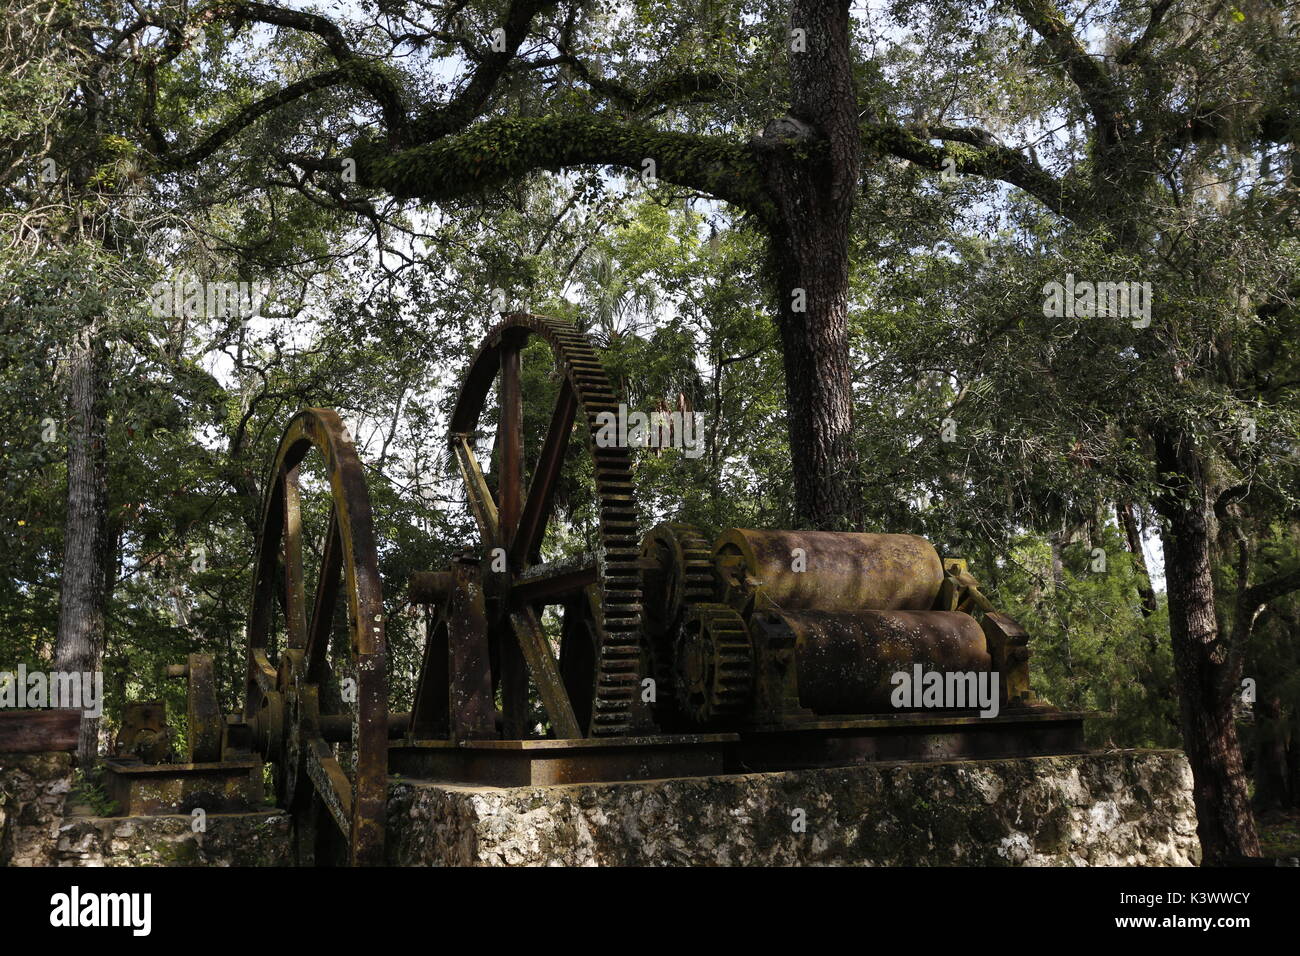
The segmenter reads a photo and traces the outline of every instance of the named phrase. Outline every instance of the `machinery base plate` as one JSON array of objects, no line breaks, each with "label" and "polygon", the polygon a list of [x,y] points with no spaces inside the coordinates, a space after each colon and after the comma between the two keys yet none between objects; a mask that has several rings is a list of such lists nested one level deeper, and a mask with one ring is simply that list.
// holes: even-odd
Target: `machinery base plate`
[{"label": "machinery base plate", "polygon": [[111,758],[104,761],[106,793],[117,805],[117,815],[126,816],[188,813],[198,807],[209,813],[232,813],[264,809],[263,765],[260,759],[252,758],[210,763],[180,764],[147,764]]},{"label": "machinery base plate", "polygon": [[832,720],[809,719],[796,729],[786,727],[757,729],[740,735],[740,741],[728,751],[728,772],[740,773],[856,765],[876,761],[934,761],[1080,754],[1086,752],[1083,728],[1086,713],[1029,711],[985,718],[969,714],[903,714],[867,718]]},{"label": "machinery base plate", "polygon": [[683,776],[708,776],[726,772],[724,748],[738,739],[736,734],[692,734],[688,735],[642,736],[570,739],[431,741],[395,743],[389,749],[389,773],[422,779],[508,787],[644,780]]},{"label": "machinery base plate", "polygon": [[389,750],[389,774],[437,782],[508,787],[630,781],[857,765],[877,761],[924,761],[1075,754],[1084,753],[1083,712],[1024,711],[986,718],[969,713],[914,713],[828,720],[810,718],[796,725],[756,726],[738,733],[694,734],[568,739],[394,741]]}]

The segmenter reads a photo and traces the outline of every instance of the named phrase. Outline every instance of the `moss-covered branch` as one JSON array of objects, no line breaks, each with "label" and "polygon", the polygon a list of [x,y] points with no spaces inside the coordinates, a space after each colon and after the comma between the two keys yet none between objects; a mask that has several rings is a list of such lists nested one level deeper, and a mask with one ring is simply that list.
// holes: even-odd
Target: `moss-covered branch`
[{"label": "moss-covered branch", "polygon": [[723,74],[712,70],[687,70],[662,78],[639,89],[632,88],[595,72],[584,62],[563,47],[560,61],[567,65],[581,82],[596,93],[634,114],[672,104],[710,102],[715,100],[724,82]]},{"label": "moss-covered branch", "polygon": [[765,217],[771,213],[751,146],[711,136],[659,131],[649,127],[594,117],[506,118],[481,124],[461,134],[395,153],[378,144],[360,144],[351,151],[358,163],[358,182],[403,197],[435,201],[471,194],[512,181],[534,170],[558,170],[579,166],[619,166],[640,175],[652,171],[657,178],[703,192]]},{"label": "moss-covered branch", "polygon": [[[933,128],[918,132],[896,124],[871,123],[862,125],[863,142],[867,150],[897,156],[934,171],[950,170],[954,172],[999,180],[1015,186],[1036,198],[1051,210],[1068,219],[1076,218],[1080,211],[1078,191],[1066,179],[1058,178],[1016,150],[984,139],[978,131],[947,128]],[[945,145],[935,145],[930,138],[942,139]]]},{"label": "moss-covered branch", "polygon": [[1021,17],[1043,40],[1077,88],[1092,114],[1102,145],[1106,147],[1118,141],[1131,126],[1120,89],[1100,61],[1094,58],[1075,35],[1062,12],[1049,0],[1015,0],[1015,6]]}]

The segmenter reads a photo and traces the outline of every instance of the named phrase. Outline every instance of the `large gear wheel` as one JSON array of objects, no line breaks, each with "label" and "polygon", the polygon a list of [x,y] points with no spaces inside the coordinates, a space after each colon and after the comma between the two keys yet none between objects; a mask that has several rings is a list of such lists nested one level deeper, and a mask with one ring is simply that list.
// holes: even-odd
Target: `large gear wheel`
[{"label": "large gear wheel", "polygon": [[677,636],[675,660],[677,703],[684,716],[695,726],[706,727],[726,718],[744,714],[753,696],[754,656],[744,618],[728,604],[704,603],[690,606]]},{"label": "large gear wheel", "polygon": [[[595,580],[596,591],[600,598],[592,621],[596,638],[590,696],[590,717],[586,731],[593,736],[624,734],[636,729],[641,716],[636,713],[641,676],[641,584],[638,561],[637,510],[628,447],[606,445],[600,438],[602,413],[616,414],[620,405],[596,353],[586,336],[567,322],[517,312],[504,318],[490,333],[472,361],[451,420],[451,444],[458,456],[485,549],[508,548],[513,577],[521,579],[526,571],[535,596],[548,585],[540,579],[551,573],[538,564],[538,553],[550,511],[550,499],[568,441],[570,423],[576,419],[587,434],[599,511],[599,538],[594,552]],[[520,486],[519,350],[532,335],[549,344],[564,384],[538,468],[541,489],[530,487],[526,502]],[[468,446],[491,386],[510,366],[510,401],[502,404],[514,424],[501,424],[515,450],[505,485],[515,488],[508,521],[505,501],[494,502]],[[581,736],[581,725],[560,736]],[[523,619],[540,636],[540,626]]]},{"label": "large gear wheel", "polygon": [[643,624],[646,637],[647,672],[656,681],[655,715],[661,726],[667,727],[677,722],[678,717],[673,669],[674,645],[689,606],[714,600],[716,586],[714,569],[708,541],[700,530],[688,523],[664,522],[651,529],[642,540],[641,555],[644,607]]}]

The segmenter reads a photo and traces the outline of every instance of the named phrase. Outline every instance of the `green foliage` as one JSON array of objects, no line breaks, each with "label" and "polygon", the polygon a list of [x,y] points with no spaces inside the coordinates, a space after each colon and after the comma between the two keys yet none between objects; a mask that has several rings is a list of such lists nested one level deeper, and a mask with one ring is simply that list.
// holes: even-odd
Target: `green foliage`
[{"label": "green foliage", "polygon": [[[1054,566],[1051,544],[1041,536],[1024,536],[1005,557],[996,557],[985,578],[996,582],[995,603],[1025,626],[1032,636],[1031,674],[1036,694],[1063,709],[1096,712],[1103,716],[1087,725],[1090,744],[1097,746],[1177,746],[1180,740],[1166,607],[1162,601],[1156,613],[1147,619],[1137,609],[1138,572],[1118,530],[1107,525],[1096,539],[1072,542],[1059,549],[1059,565]],[[1104,556],[1103,566],[1094,548]]]},{"label": "green foliage", "polygon": [[111,799],[103,787],[102,773],[88,773],[79,767],[74,771],[72,787],[67,797],[68,804],[83,804],[89,808],[94,816],[104,817],[116,815],[119,811],[117,803]]}]

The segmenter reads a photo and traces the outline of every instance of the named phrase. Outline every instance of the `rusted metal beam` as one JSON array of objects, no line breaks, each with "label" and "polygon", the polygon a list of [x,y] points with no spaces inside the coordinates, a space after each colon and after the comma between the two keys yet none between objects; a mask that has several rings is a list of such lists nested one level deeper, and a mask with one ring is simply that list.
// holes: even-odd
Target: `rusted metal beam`
[{"label": "rusted metal beam", "polygon": [[327,742],[320,738],[308,741],[304,759],[306,771],[323,803],[341,832],[346,835],[351,835],[353,810],[352,784],[347,777]]},{"label": "rusted metal beam", "polygon": [[454,739],[477,739],[495,737],[495,708],[491,678],[487,615],[483,591],[476,567],[464,562],[457,562],[452,566],[456,580],[447,611],[448,656],[449,666],[448,684],[450,729]]},{"label": "rusted metal beam", "polygon": [[1086,752],[1082,712],[1024,712],[991,718],[965,715],[923,714],[879,715],[873,718],[832,720],[814,719],[791,725],[767,728],[760,732],[741,732],[739,742],[728,748],[726,773],[762,772],[821,767],[850,766],[882,760],[923,761],[1050,755]]},{"label": "rusted metal beam", "polygon": [[597,582],[598,572],[595,562],[582,558],[536,565],[517,575],[511,589],[511,601],[518,606],[540,603],[555,604]]},{"label": "rusted metal beam", "polygon": [[568,380],[563,379],[557,400],[532,479],[517,531],[511,543],[510,554],[512,561],[520,565],[537,560],[551,511],[554,494],[569,441],[578,404],[576,394]]},{"label": "rusted metal beam", "polygon": [[284,610],[288,647],[299,648],[306,646],[306,620],[302,534],[301,499],[299,488],[299,470],[296,465],[282,473],[281,478],[285,491],[283,544],[284,558],[283,562],[285,605]]},{"label": "rusted metal beam", "polygon": [[517,529],[522,505],[523,415],[521,384],[521,353],[518,341],[504,344],[501,353],[501,372],[498,391],[500,407],[497,440],[499,463],[497,482],[500,541],[503,546],[509,547]]},{"label": "rusted metal beam", "polygon": [[462,781],[469,784],[501,786],[547,786],[592,782],[613,782],[720,774],[725,772],[725,751],[739,739],[735,734],[702,734],[694,735],[609,737],[605,738],[479,741],[456,744],[440,741],[421,741],[411,745],[395,746],[390,751],[390,760],[395,771],[411,776]]},{"label": "rusted metal beam", "polygon": [[505,619],[499,619],[490,624],[490,636],[499,670],[498,676],[502,718],[502,735],[507,738],[521,738],[527,736],[529,719],[529,668],[509,621]]},{"label": "rusted metal beam", "polygon": [[278,457],[268,479],[261,531],[258,536],[252,597],[247,627],[248,650],[246,669],[245,719],[251,720],[257,716],[259,696],[275,688],[276,673],[269,661],[267,650],[273,618],[275,594],[277,589],[276,572],[279,565],[279,550],[283,532],[285,501],[284,484],[279,480],[280,470]]},{"label": "rusted metal beam", "polygon": [[558,667],[535,611],[530,607],[524,607],[510,613],[511,623],[540,695],[553,731],[560,738],[581,738],[582,733],[560,675]]},{"label": "rusted metal beam", "polygon": [[[320,734],[328,743],[349,743],[353,740],[354,717],[351,713],[322,715],[318,719]],[[393,712],[388,715],[388,736],[391,741],[405,737],[412,715],[408,712]]]},{"label": "rusted metal beam", "polygon": [[343,576],[343,557],[336,509],[331,508],[319,569],[312,616],[306,632],[306,672],[308,680],[318,683],[324,679],[331,634],[333,628],[336,603]]},{"label": "rusted metal beam", "polygon": [[452,436],[452,446],[462,478],[467,490],[468,505],[479,527],[480,533],[486,546],[495,546],[500,539],[499,524],[497,507],[466,434]]},{"label": "rusted metal beam", "polygon": [[[498,386],[499,412],[496,439],[497,462],[496,485],[497,489],[499,546],[509,549],[518,527],[523,495],[523,405],[520,377],[522,339],[514,338],[502,343],[500,351],[500,376]],[[504,736],[521,737],[526,734],[529,708],[527,666],[507,622],[498,618],[490,626],[490,639],[499,669],[498,674]],[[488,573],[513,573],[514,565],[507,557],[506,568],[498,572],[495,554]]]}]

